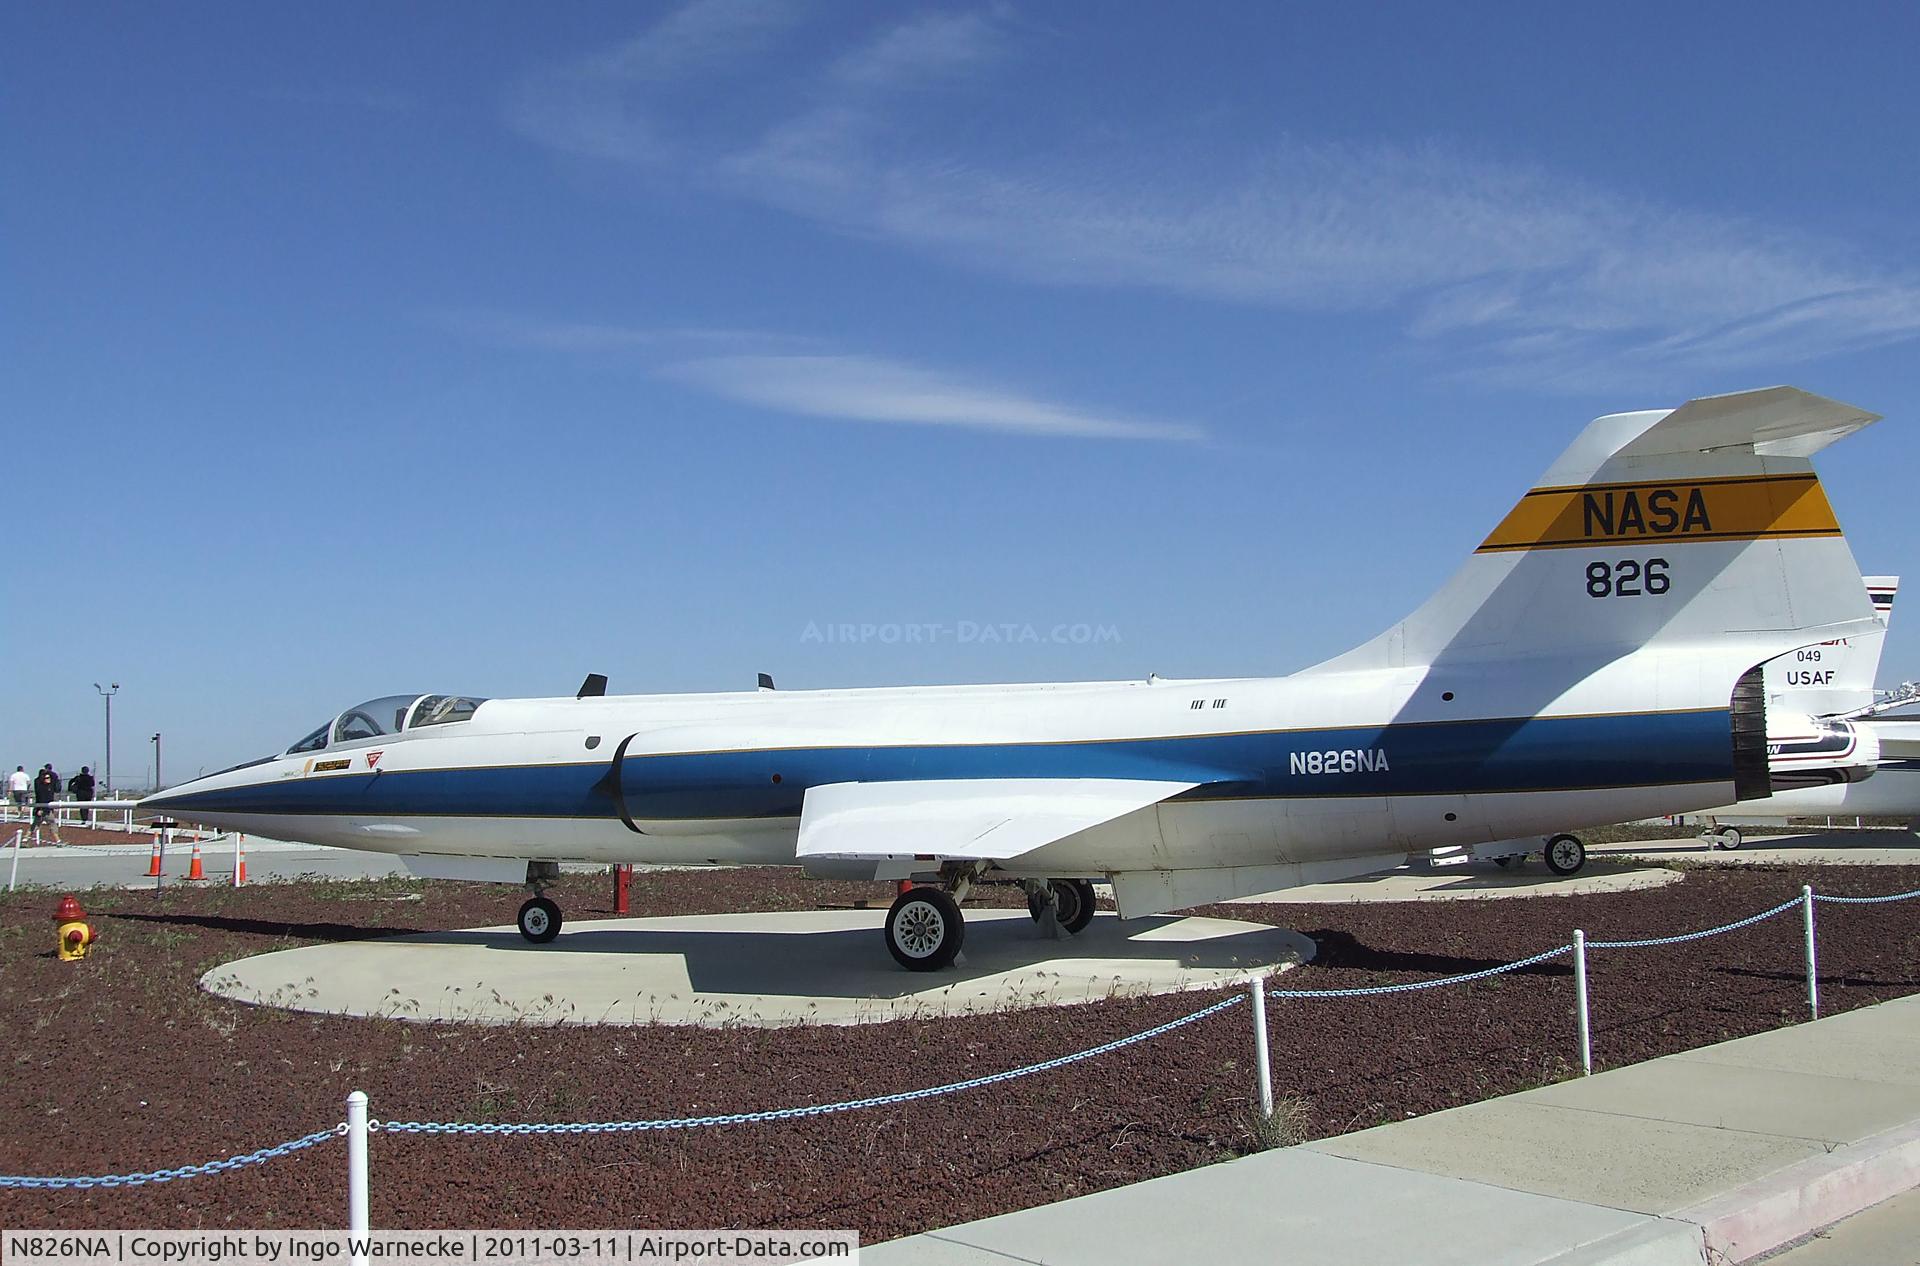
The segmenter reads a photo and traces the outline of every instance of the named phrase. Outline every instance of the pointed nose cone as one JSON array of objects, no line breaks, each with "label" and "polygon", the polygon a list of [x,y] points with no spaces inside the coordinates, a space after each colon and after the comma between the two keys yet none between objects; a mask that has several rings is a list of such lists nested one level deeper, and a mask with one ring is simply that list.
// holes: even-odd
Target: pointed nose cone
[{"label": "pointed nose cone", "polygon": [[161,812],[172,795],[171,791],[161,791],[149,795],[136,802],[136,810],[142,812]]},{"label": "pointed nose cone", "polygon": [[205,790],[209,779],[202,777],[161,790],[143,798],[137,804],[137,812],[166,817],[186,817],[192,820],[192,814],[182,812],[183,803],[191,798],[196,790]]},{"label": "pointed nose cone", "polygon": [[136,813],[160,817],[174,816],[171,805],[177,803],[179,788],[172,788],[149,795],[137,802]]}]

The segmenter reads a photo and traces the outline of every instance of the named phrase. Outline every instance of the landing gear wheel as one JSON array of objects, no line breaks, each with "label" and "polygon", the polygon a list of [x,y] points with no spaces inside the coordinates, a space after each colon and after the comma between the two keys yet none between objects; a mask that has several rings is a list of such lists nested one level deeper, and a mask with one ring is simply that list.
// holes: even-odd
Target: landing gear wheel
[{"label": "landing gear wheel", "polygon": [[1721,827],[1717,835],[1717,843],[1719,848],[1730,851],[1739,849],[1743,841],[1742,833],[1737,827],[1731,826]]},{"label": "landing gear wheel", "polygon": [[520,933],[529,943],[544,944],[553,941],[560,931],[562,920],[561,913],[556,903],[544,897],[534,897],[525,902],[519,911],[517,920]]},{"label": "landing gear wheel", "polygon": [[923,886],[910,889],[897,897],[887,915],[884,932],[888,950],[900,965],[911,971],[933,971],[950,965],[960,950],[964,939],[964,924],[959,905],[948,893],[937,887]]},{"label": "landing gear wheel", "polygon": [[[1056,915],[1060,927],[1070,934],[1077,934],[1087,927],[1095,913],[1096,901],[1091,880],[1053,880],[1048,882],[1057,902]],[[1031,917],[1037,921],[1041,918],[1045,908],[1045,898],[1037,894],[1029,894],[1028,907]]]},{"label": "landing gear wheel", "polygon": [[1563,877],[1573,875],[1585,865],[1586,851],[1583,843],[1576,836],[1561,833],[1548,840],[1543,855],[1547,867],[1555,874]]}]

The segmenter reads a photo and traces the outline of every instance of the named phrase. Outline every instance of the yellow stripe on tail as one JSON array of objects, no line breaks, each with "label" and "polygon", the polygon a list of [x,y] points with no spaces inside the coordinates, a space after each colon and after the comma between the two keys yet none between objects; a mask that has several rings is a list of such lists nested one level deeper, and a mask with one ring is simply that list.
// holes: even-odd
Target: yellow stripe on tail
[{"label": "yellow stripe on tail", "polygon": [[1481,545],[1478,553],[1678,541],[1717,541],[1841,536],[1841,528],[1815,474],[1803,472],[1771,476],[1749,476],[1540,488],[1530,491]]}]

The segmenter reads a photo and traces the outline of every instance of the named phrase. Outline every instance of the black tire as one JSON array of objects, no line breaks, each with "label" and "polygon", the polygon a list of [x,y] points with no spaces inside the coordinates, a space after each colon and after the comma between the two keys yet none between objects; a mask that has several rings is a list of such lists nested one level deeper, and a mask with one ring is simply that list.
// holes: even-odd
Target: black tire
[{"label": "black tire", "polygon": [[[1061,889],[1060,923],[1071,934],[1079,934],[1090,924],[1096,912],[1096,899],[1092,882],[1085,879],[1076,879],[1057,886]],[[1068,917],[1068,894],[1072,894],[1074,909],[1072,915]]]},{"label": "black tire", "polygon": [[[1061,927],[1070,934],[1078,934],[1089,925],[1096,911],[1096,899],[1091,880],[1048,880],[1058,900],[1057,916]],[[1041,918],[1045,905],[1044,898],[1030,894],[1027,902],[1030,917],[1037,921]]]},{"label": "black tire", "polygon": [[923,886],[910,889],[898,896],[889,909],[883,930],[889,952],[902,967],[912,971],[935,971],[950,965],[961,949],[964,938],[964,922],[958,903],[945,891],[937,887]]},{"label": "black tire", "polygon": [[1581,870],[1586,861],[1586,851],[1583,842],[1571,834],[1559,834],[1548,840],[1543,851],[1544,861],[1551,872],[1562,877],[1570,876]]},{"label": "black tire", "polygon": [[556,903],[544,897],[534,897],[525,902],[519,910],[517,921],[520,933],[528,941],[537,944],[545,944],[554,940],[559,933],[562,923],[561,913]]}]

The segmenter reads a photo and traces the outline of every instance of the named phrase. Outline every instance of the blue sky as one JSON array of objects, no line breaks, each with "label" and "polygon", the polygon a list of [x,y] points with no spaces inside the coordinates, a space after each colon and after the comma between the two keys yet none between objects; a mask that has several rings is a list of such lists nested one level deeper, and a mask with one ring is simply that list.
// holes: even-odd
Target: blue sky
[{"label": "blue sky", "polygon": [[[66,582],[36,598],[6,587],[0,760],[71,768],[100,758],[98,681],[118,680],[115,775],[136,782],[161,730],[169,780],[283,746],[347,703],[388,692],[567,693],[591,670],[625,691],[742,688],[768,670],[785,686],[1287,672],[1368,637],[1420,601],[1590,416],[1782,381],[1843,398],[1891,419],[1825,455],[1821,469],[1866,571],[1919,571],[1909,529],[1920,275],[1913,6],[1484,6],[1465,14],[1429,5],[761,4],[700,0],[688,5],[25,6],[0,15],[0,373],[10,573]],[[1920,677],[1920,620],[1897,621],[1881,682]]]}]

